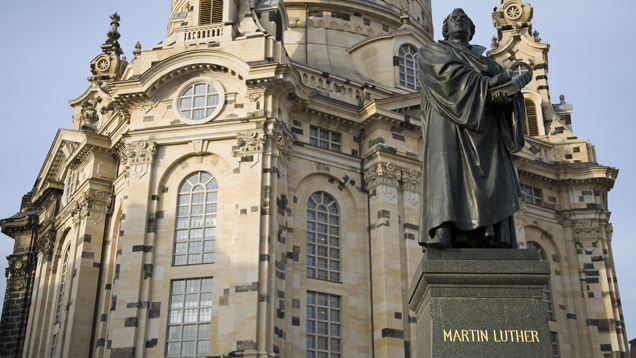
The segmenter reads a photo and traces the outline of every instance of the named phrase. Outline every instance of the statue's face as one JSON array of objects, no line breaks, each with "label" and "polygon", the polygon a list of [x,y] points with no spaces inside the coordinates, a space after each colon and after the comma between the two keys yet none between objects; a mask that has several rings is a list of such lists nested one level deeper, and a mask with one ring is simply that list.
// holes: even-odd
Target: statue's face
[{"label": "statue's face", "polygon": [[461,12],[452,12],[448,19],[448,34],[450,39],[457,40],[462,40],[467,42],[470,38],[472,34],[471,25],[471,21],[465,13]]}]

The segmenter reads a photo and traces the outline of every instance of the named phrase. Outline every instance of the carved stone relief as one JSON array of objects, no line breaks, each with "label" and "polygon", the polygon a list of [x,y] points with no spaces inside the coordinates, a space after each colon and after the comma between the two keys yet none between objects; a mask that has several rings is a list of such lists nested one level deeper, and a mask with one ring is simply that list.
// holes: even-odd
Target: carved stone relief
[{"label": "carved stone relief", "polygon": [[598,222],[587,219],[585,220],[577,221],[574,225],[574,229],[577,234],[579,238],[584,239],[591,239],[589,238],[595,239],[600,237],[600,226]]},{"label": "carved stone relief", "polygon": [[237,134],[237,145],[238,146],[234,147],[233,154],[235,157],[248,154],[253,154],[262,153],[265,140],[264,139],[264,135],[260,133],[255,130],[251,130],[246,133],[241,133]]},{"label": "carved stone relief", "polygon": [[50,231],[43,235],[38,238],[37,247],[37,251],[41,254],[46,258],[50,255],[55,244],[56,238],[56,233],[54,230],[50,230]]},{"label": "carved stone relief", "polygon": [[607,238],[611,240],[613,235],[613,227],[612,223],[607,223],[605,228],[606,230],[606,232]]},{"label": "carved stone relief", "polygon": [[140,179],[149,171],[154,159],[156,148],[156,142],[141,140],[139,141],[127,144],[122,153],[122,161],[130,171],[132,175]]},{"label": "carved stone relief", "polygon": [[28,256],[20,255],[22,256],[9,256],[9,266],[6,268],[5,275],[7,279],[7,290],[12,291],[20,291],[25,289],[27,285],[28,280],[32,274],[33,269],[33,265],[29,261]]}]

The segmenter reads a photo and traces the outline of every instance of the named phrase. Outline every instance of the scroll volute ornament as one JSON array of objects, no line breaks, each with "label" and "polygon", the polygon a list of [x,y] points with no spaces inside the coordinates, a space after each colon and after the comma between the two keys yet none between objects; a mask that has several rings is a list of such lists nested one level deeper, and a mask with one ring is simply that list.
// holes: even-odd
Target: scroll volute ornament
[{"label": "scroll volute ornament", "polygon": [[509,0],[504,2],[501,6],[497,8],[493,14],[493,22],[500,32],[505,25],[511,26],[514,24],[520,25],[523,27],[531,26],[531,22],[533,15],[533,10],[529,3],[525,3],[518,0]]}]

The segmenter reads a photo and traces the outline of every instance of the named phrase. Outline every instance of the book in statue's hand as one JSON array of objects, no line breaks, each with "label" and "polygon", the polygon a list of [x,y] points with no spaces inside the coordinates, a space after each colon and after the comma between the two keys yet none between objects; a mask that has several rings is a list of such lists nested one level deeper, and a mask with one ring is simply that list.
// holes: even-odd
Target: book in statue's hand
[{"label": "book in statue's hand", "polygon": [[497,92],[502,92],[505,96],[510,97],[514,96],[524,87],[530,82],[532,78],[529,72],[525,72],[520,75],[513,78],[508,82],[502,85],[494,87],[489,90],[491,95]]}]

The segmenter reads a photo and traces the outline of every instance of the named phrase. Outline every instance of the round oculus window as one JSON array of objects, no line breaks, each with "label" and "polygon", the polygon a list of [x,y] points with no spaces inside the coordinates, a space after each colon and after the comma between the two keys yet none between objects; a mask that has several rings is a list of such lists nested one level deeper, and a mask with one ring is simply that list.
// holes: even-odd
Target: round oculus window
[{"label": "round oculus window", "polygon": [[224,94],[219,83],[213,80],[204,82],[200,81],[188,83],[182,87],[180,94],[177,100],[177,106],[178,112],[187,122],[192,124],[205,122],[213,118],[221,108],[224,101]]}]

